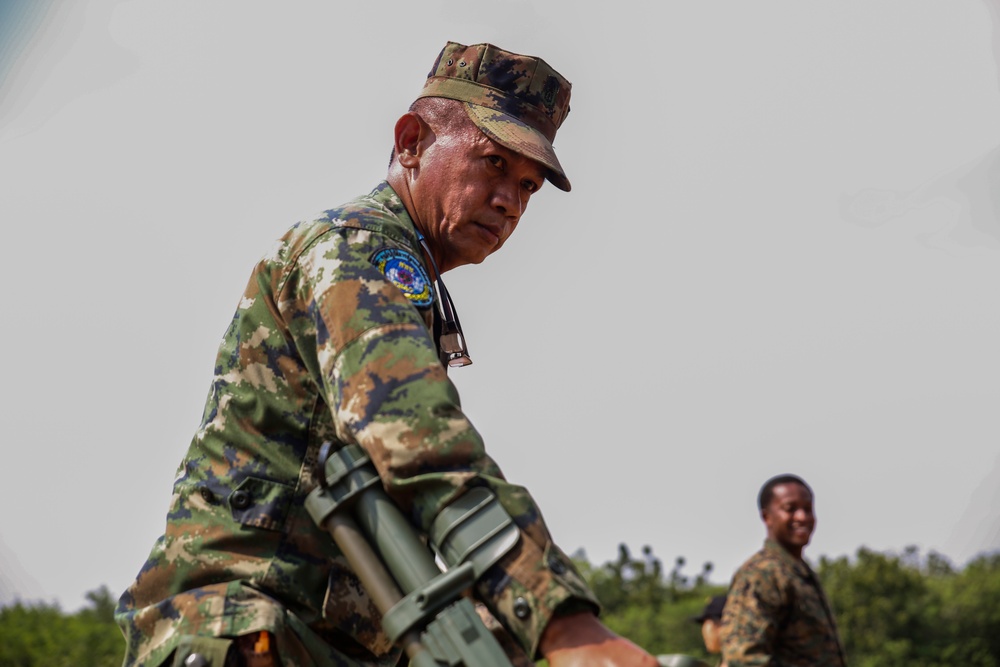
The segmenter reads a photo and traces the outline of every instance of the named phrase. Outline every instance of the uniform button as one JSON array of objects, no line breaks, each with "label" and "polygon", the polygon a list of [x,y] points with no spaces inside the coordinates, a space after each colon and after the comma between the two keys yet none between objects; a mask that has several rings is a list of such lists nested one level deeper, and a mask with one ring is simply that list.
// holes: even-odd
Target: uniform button
[{"label": "uniform button", "polygon": [[214,493],[207,487],[201,487],[199,492],[201,496],[206,502],[210,503],[214,503],[215,499]]},{"label": "uniform button", "polygon": [[565,573],[567,568],[565,564],[561,560],[554,556],[550,556],[548,563],[549,569],[557,575],[561,575]]},{"label": "uniform button", "polygon": [[235,509],[246,509],[251,503],[251,496],[246,490],[237,490],[232,494],[231,503]]},{"label": "uniform button", "polygon": [[523,620],[527,619],[531,613],[531,609],[527,601],[523,597],[519,597],[515,600],[513,608],[515,616],[520,619]]},{"label": "uniform button", "polygon": [[208,667],[210,662],[201,654],[197,653],[193,653],[186,658],[184,662],[185,667]]}]

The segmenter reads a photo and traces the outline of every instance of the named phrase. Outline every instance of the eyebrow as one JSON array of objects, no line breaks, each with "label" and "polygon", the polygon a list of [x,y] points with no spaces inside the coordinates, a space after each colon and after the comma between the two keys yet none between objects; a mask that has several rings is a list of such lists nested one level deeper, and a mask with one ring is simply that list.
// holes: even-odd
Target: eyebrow
[{"label": "eyebrow", "polygon": [[529,176],[538,182],[539,187],[548,180],[547,175],[549,173],[548,169],[536,161],[530,158],[524,156],[520,156],[530,163],[534,168]]},{"label": "eyebrow", "polygon": [[[534,167],[533,173],[530,176],[539,182],[539,187],[550,179],[547,178],[549,169],[537,161],[503,145],[491,138],[487,136],[488,144],[504,154],[500,156],[509,160],[511,156],[515,157],[528,163]],[[489,153],[488,149],[485,153]]]}]

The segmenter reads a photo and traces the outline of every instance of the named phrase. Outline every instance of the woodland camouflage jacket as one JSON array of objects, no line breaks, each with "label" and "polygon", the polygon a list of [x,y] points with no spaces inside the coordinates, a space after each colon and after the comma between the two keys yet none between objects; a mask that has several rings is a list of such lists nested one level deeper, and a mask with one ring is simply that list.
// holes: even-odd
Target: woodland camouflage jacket
[{"label": "woodland camouflage jacket", "polygon": [[773,667],[844,667],[845,660],[834,619],[827,599],[815,574],[805,561],[796,559],[776,542],[767,539],[765,546],[738,569],[731,583],[723,613],[722,634],[723,661],[730,667],[768,666]]},{"label": "woodland camouflage jacket", "polygon": [[524,488],[508,483],[484,449],[483,440],[461,411],[458,394],[439,359],[432,333],[435,299],[414,226],[395,192],[384,181],[370,194],[291,228],[257,265],[221,345],[203,419],[176,476],[166,527],[132,586],[122,595],[116,615],[128,643],[125,665],[158,665],[189,636],[233,636],[264,629],[274,632],[284,665],[392,665],[400,656],[381,631],[379,614],[329,536],[317,528],[302,503],[318,482],[314,471],[319,448],[325,441],[359,444],[369,454],[391,496],[421,530],[426,530],[439,509],[473,485],[489,486],[523,532],[519,544],[477,582],[476,594],[530,656],[535,655],[542,630],[560,603],[597,605],[567,556],[553,544],[538,508]]}]

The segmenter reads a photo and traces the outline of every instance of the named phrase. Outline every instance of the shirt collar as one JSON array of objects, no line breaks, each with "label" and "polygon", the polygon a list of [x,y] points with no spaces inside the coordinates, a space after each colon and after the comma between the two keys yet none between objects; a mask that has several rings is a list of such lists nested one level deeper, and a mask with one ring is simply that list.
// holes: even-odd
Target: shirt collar
[{"label": "shirt collar", "polygon": [[784,547],[774,540],[767,538],[764,543],[764,550],[768,553],[778,558],[787,564],[792,567],[802,575],[805,576],[812,572],[808,562],[804,559],[798,559],[788,552]]},{"label": "shirt collar", "polygon": [[385,210],[392,214],[399,224],[385,220],[371,221],[355,221],[354,226],[361,228],[372,228],[377,227],[380,232],[393,236],[402,237],[402,240],[415,249],[420,248],[418,232],[401,199],[387,181],[382,181],[368,194],[355,201],[364,201],[368,205]]}]

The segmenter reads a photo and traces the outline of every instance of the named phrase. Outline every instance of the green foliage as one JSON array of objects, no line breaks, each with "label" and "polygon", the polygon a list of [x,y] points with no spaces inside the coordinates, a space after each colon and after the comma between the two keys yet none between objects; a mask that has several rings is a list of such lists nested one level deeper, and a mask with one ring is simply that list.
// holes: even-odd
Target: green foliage
[{"label": "green foliage", "polygon": [[58,606],[41,603],[26,604],[19,602],[0,610],[0,667],[120,667],[124,653],[124,640],[112,616],[115,603],[106,586],[86,594],[91,606],[71,615],[64,614]]},{"label": "green foliage", "polygon": [[852,655],[863,656],[879,654],[888,660],[887,665],[903,664],[912,658],[911,638],[921,634],[924,617],[922,611],[927,602],[927,584],[919,570],[905,566],[901,559],[860,548],[853,564],[845,556],[835,561],[821,560],[819,574],[834,609],[845,648]]},{"label": "green foliage", "polygon": [[[851,667],[1000,667],[1000,553],[980,556],[959,570],[934,551],[922,558],[914,546],[899,554],[880,553],[862,547],[853,558],[820,559],[817,570],[832,606]],[[603,620],[610,628],[656,654],[684,653],[714,663],[718,658],[706,655],[698,625],[692,621],[710,596],[725,593],[725,587],[709,584],[710,562],[694,577],[686,575],[684,558],[679,557],[668,572],[647,546],[636,558],[623,543],[616,560],[597,567],[578,557],[576,563],[604,606]],[[105,586],[87,594],[89,606],[74,614],[64,614],[57,605],[18,603],[0,610],[0,667],[119,667],[125,645],[112,617],[115,602]]]},{"label": "green foliage", "polygon": [[853,561],[843,557],[833,560],[821,559],[818,571],[838,623],[849,664],[859,667],[944,667],[952,665],[997,667],[1000,662],[1000,554],[979,557],[957,573],[941,555],[932,552],[923,560],[915,547],[907,547],[901,555],[879,553],[861,547]]},{"label": "green foliage", "polygon": [[[983,555],[957,571],[943,556],[932,552],[923,558],[915,547],[907,547],[901,554],[881,553],[861,547],[853,558],[820,559],[818,573],[829,599],[851,667],[1000,667],[1000,554]],[[706,563],[701,573],[692,579],[684,574],[685,559],[679,557],[668,573],[647,546],[636,559],[625,545],[620,545],[617,560],[595,567],[579,558],[577,564],[604,606],[604,623],[655,654],[682,653],[715,662],[719,657],[706,655],[698,625],[691,622],[711,595],[725,593],[725,588],[708,584],[712,564]]]},{"label": "green foliage", "polygon": [[712,570],[712,563],[705,563],[700,573],[692,578],[684,574],[685,559],[678,556],[670,572],[665,571],[662,563],[648,546],[644,547],[640,558],[634,558],[626,545],[620,544],[617,560],[596,568],[583,561],[576,562],[603,606],[602,619],[608,627],[654,654],[683,654],[707,659],[699,625],[691,620],[701,611],[710,596],[724,593],[725,588],[708,584],[708,576]]},{"label": "green foliage", "polygon": [[945,587],[942,593],[943,606],[948,612],[946,621],[952,634],[968,646],[970,653],[966,660],[980,660],[979,655],[992,656],[992,662],[968,662],[968,664],[1000,664],[1000,553],[981,556],[969,563],[955,579],[953,585]]}]

